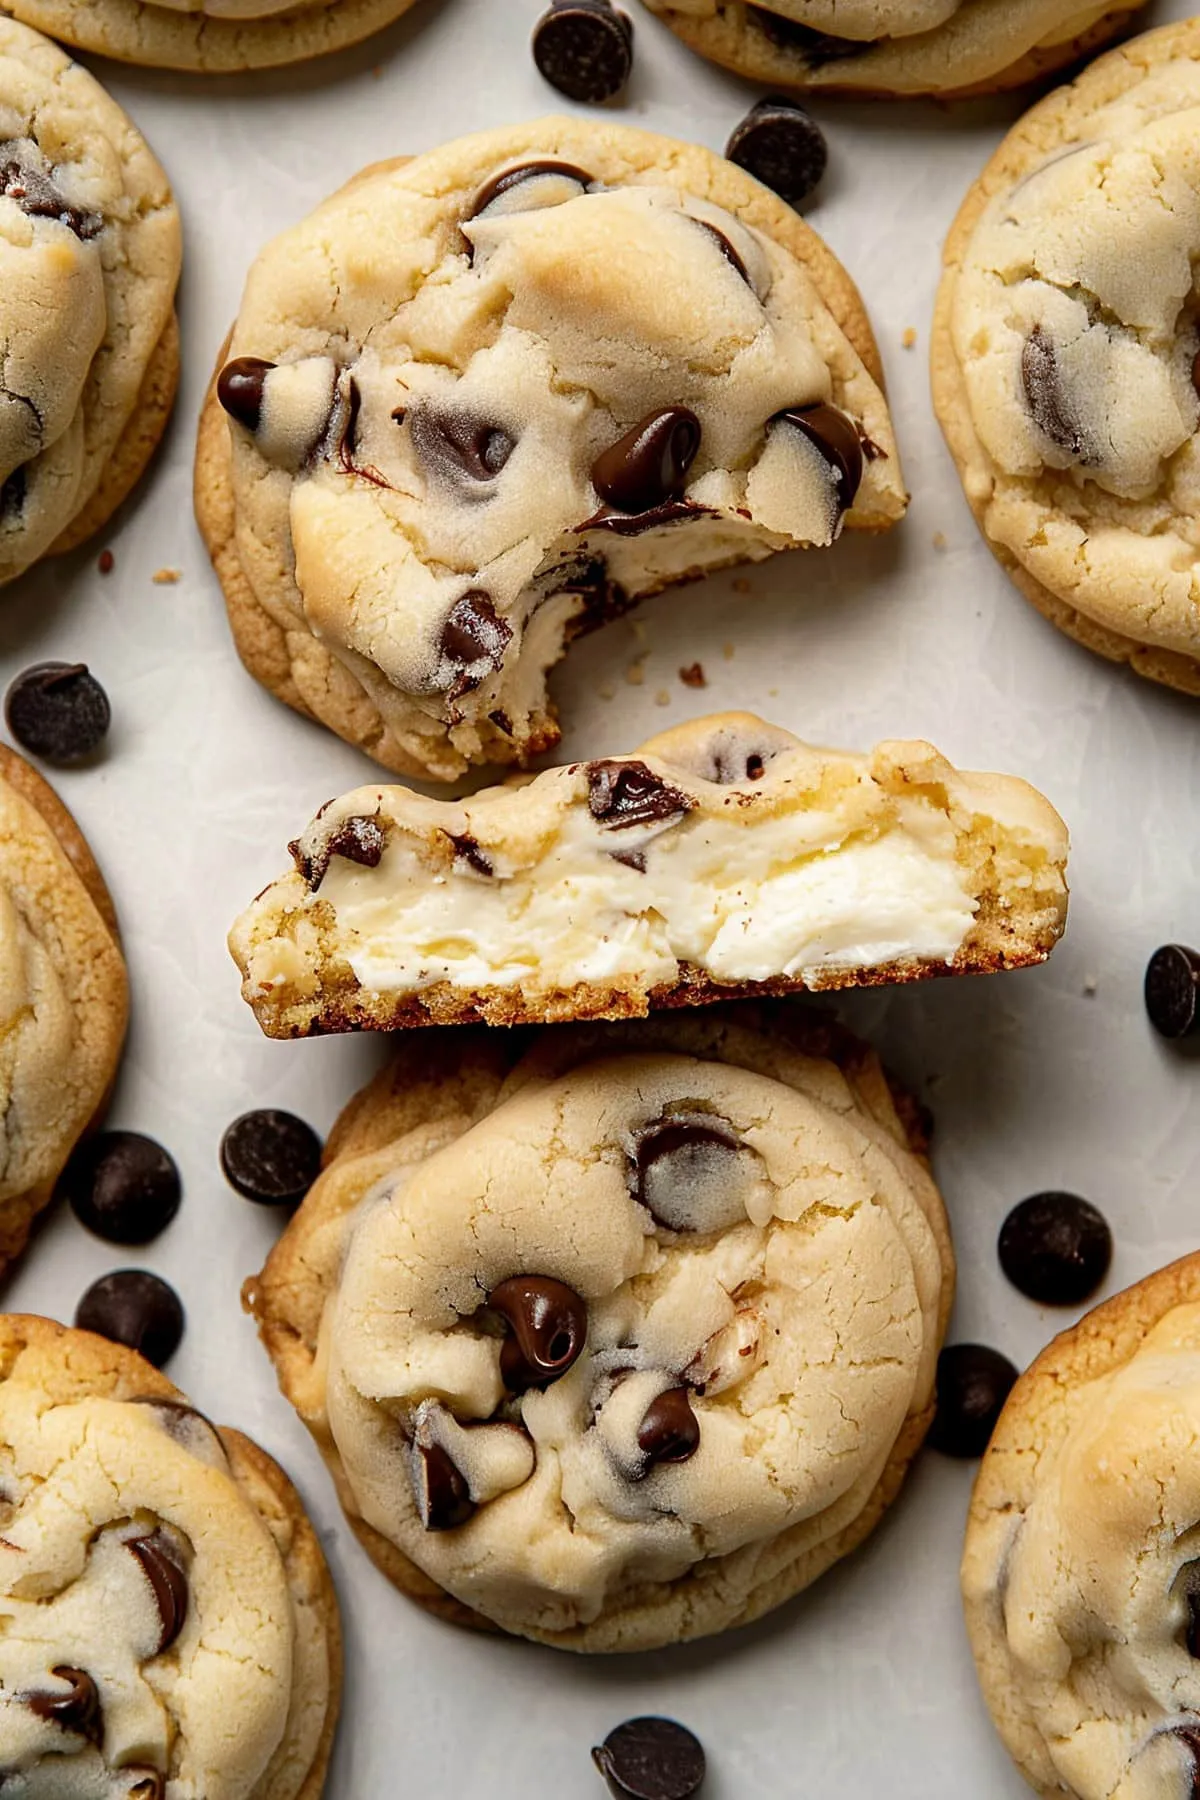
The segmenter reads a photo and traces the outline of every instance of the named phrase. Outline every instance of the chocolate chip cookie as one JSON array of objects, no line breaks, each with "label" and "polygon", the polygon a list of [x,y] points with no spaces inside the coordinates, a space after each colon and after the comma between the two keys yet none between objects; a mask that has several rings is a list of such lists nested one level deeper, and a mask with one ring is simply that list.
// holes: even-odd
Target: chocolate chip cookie
[{"label": "chocolate chip cookie", "polygon": [[0,397],[0,583],[12,580],[44,555],[73,548],[102,526],[139,480],[162,434],[174,397],[180,359],[174,305],[181,251],[179,220],[166,177],[133,123],[90,75],[38,33],[7,17],[0,19],[0,287],[6,312],[4,382]]},{"label": "chocolate chip cookie", "polygon": [[1194,264],[1200,249],[1200,182],[1194,153],[1200,124],[1200,21],[1153,31],[1098,61],[1073,84],[1044,99],[1014,128],[969,194],[948,239],[933,340],[933,398],[971,506],[993,553],[1025,594],[1052,622],[1092,650],[1183,691],[1200,695],[1200,355]]},{"label": "chocolate chip cookie", "polygon": [[0,745],[0,1273],[24,1247],[35,1215],[46,1205],[71,1151],[103,1106],[116,1072],[127,1021],[127,978],[110,897],[78,827],[46,783],[13,752]]},{"label": "chocolate chip cookie", "polygon": [[373,1559],[402,1590],[442,1614],[582,1651],[645,1650],[748,1623],[804,1588],[869,1534],[894,1496],[930,1421],[936,1358],[950,1304],[954,1268],[943,1204],[872,1053],[829,1024],[779,1002],[774,1011],[734,1008],[628,1026],[568,1028],[536,1035],[469,1033],[404,1044],[394,1064],[351,1104],[330,1138],[326,1169],[247,1294],[285,1390],[325,1453],[347,1514]]},{"label": "chocolate chip cookie", "polygon": [[755,0],[644,0],[686,43],[707,57],[755,81],[778,86],[880,95],[956,95],[1003,90],[1042,77],[1088,54],[1111,39],[1145,1],[1063,0]]},{"label": "chocolate chip cookie", "polygon": [[950,973],[987,972],[1045,961],[1063,931],[1067,904],[1065,827],[1048,802],[1022,780],[958,773],[927,743],[884,743],[868,756],[816,750],[750,714],[720,714],[669,730],[630,755],[574,764],[456,802],[428,800],[400,787],[363,788],[327,805],[292,847],[294,869],[262,892],[233,927],[229,944],[244,977],[243,992],[269,1036],[482,1021],[500,1025],[628,1015],[744,994],[874,985]]},{"label": "chocolate chip cookie", "polygon": [[222,582],[238,647],[250,671],[282,698],[405,775],[453,780],[474,762],[524,762],[559,738],[544,679],[570,639],[647,595],[719,566],[894,523],[906,502],[871,329],[849,276],[793,211],[744,172],[708,151],[609,123],[550,119],[466,139],[412,161],[371,168],[262,253],[200,425],[197,513]]},{"label": "chocolate chip cookie", "polygon": [[35,1317],[0,1317],[0,1759],[5,1789],[24,1800],[103,1796],[105,1800],[163,1800],[190,1795],[237,1800],[320,1800],[338,1710],[342,1648],[336,1599],[315,1533],[288,1478],[258,1446],[235,1431],[215,1427],[141,1357],[103,1339]]},{"label": "chocolate chip cookie", "polygon": [[1200,1571],[1195,1544],[1200,1512],[1200,1256],[1192,1255],[1106,1302],[1053,1342],[1015,1386],[982,1466],[971,1507],[962,1571],[967,1621],[984,1695],[1006,1746],[1036,1792],[1077,1800],[1191,1800],[1200,1779]]}]

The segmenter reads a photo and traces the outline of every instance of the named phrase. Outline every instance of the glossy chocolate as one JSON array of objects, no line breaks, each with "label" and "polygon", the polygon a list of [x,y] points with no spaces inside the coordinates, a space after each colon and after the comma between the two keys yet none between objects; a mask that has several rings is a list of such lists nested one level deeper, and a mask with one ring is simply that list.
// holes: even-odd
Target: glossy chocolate
[{"label": "glossy chocolate", "polygon": [[189,1603],[189,1585],[187,1577],[168,1541],[160,1532],[148,1536],[127,1540],[126,1547],[138,1562],[151,1586],[160,1616],[160,1635],[155,1654],[161,1654],[175,1642],[183,1628],[187,1616]]},{"label": "glossy chocolate", "polygon": [[659,1465],[683,1463],[694,1455],[700,1444],[700,1425],[691,1405],[690,1393],[686,1387],[680,1386],[665,1391],[652,1402],[639,1425],[637,1436],[638,1444],[646,1459],[640,1473],[642,1478]]},{"label": "glossy chocolate", "polygon": [[697,804],[691,797],[667,782],[637,759],[624,760],[597,760],[586,765],[589,811],[604,829],[615,830],[675,820],[683,817]]},{"label": "glossy chocolate", "polygon": [[582,1353],[587,1340],[588,1320],[586,1303],[571,1288],[551,1277],[523,1274],[500,1283],[489,1296],[487,1305],[501,1316],[510,1330],[501,1349],[500,1369],[506,1386],[513,1394],[548,1386],[566,1374]]},{"label": "glossy chocolate", "polygon": [[240,357],[226,364],[219,373],[217,384],[217,396],[220,404],[229,416],[251,433],[257,432],[260,425],[266,377],[277,366],[273,363],[256,357]]},{"label": "glossy chocolate", "polygon": [[853,420],[838,408],[824,401],[806,407],[789,409],[775,416],[768,429],[778,428],[780,424],[798,430],[811,442],[834,471],[837,485],[839,511],[844,514],[851,507],[860,487],[865,463],[861,437]]},{"label": "glossy chocolate", "polygon": [[646,416],[614,444],[601,453],[593,465],[591,475],[594,488],[606,504],[625,514],[642,514],[682,495],[688,472],[701,446],[701,424],[695,413],[684,406],[673,406]]}]

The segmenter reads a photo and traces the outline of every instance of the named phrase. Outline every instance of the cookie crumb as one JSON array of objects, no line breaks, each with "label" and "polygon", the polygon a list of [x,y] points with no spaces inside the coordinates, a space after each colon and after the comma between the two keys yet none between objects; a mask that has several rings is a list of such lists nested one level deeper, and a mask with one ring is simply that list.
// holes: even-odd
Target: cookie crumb
[{"label": "cookie crumb", "polygon": [[948,541],[945,535],[941,530],[933,532],[932,541],[933,548],[937,551],[945,551],[948,546]]},{"label": "cookie crumb", "polygon": [[98,561],[98,570],[101,575],[109,575],[115,567],[115,558],[113,552],[109,549],[105,549],[100,554]]},{"label": "cookie crumb", "polygon": [[174,585],[182,579],[182,570],[176,568],[164,567],[155,571],[152,577],[153,583],[157,585]]},{"label": "cookie crumb", "polygon": [[646,644],[647,640],[647,628],[643,621],[636,619],[629,620],[630,628],[636,641],[640,644]]},{"label": "cookie crumb", "polygon": [[668,690],[664,688],[659,688],[654,695],[654,701],[657,706],[666,706],[670,704],[670,694]]},{"label": "cookie crumb", "polygon": [[687,687],[694,689],[702,689],[708,685],[707,680],[702,664],[698,661],[691,665],[680,668],[678,672],[680,681]]},{"label": "cookie crumb", "polygon": [[1082,992],[1084,996],[1090,998],[1096,995],[1098,988],[1098,979],[1093,975],[1089,975],[1084,978]]},{"label": "cookie crumb", "polygon": [[733,580],[732,585],[733,591],[742,595],[748,595],[751,591],[751,584],[749,580],[743,577],[738,577]]},{"label": "cookie crumb", "polygon": [[901,340],[902,346],[906,349],[910,349],[914,348],[917,342],[917,332],[915,328],[910,326],[904,329]]},{"label": "cookie crumb", "polygon": [[630,663],[627,667],[625,673],[626,682],[630,685],[639,686],[644,684],[645,676],[645,666],[648,659],[648,653],[645,653]]},{"label": "cookie crumb", "polygon": [[615,685],[611,682],[606,681],[600,684],[598,691],[601,698],[606,701],[610,701],[615,698],[616,690]]},{"label": "cookie crumb", "polygon": [[735,643],[726,641],[723,645],[722,652],[724,659],[728,661],[733,659],[735,655]]}]

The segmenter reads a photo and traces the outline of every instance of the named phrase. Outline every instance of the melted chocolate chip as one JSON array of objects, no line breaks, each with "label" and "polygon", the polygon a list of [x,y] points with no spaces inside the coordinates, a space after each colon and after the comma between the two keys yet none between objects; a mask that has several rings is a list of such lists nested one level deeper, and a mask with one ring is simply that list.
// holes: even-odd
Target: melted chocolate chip
[{"label": "melted chocolate chip", "polygon": [[821,128],[803,107],[786,99],[773,97],[757,103],[733,131],[726,147],[725,156],[767,186],[793,207],[798,207],[815,191],[825,172],[829,154]]},{"label": "melted chocolate chip", "polygon": [[25,1703],[35,1716],[97,1746],[103,1742],[104,1728],[99,1692],[93,1679],[86,1671],[60,1664],[51,1670],[53,1676],[69,1684],[66,1691],[34,1691],[25,1696]]},{"label": "melted chocolate chip", "polygon": [[67,767],[93,755],[103,741],[111,724],[111,708],[103,687],[84,663],[43,662],[29,667],[11,682],[4,700],[5,719],[12,736],[25,751],[55,765]]},{"label": "melted chocolate chip", "polygon": [[1071,415],[1069,403],[1063,391],[1055,349],[1049,337],[1038,326],[1026,341],[1022,351],[1021,376],[1023,390],[1034,424],[1057,446],[1079,460],[1086,460],[1086,441],[1081,427]]},{"label": "melted chocolate chip", "polygon": [[160,1635],[154,1654],[162,1654],[176,1641],[185,1624],[189,1603],[189,1585],[187,1577],[166,1539],[157,1533],[149,1536],[127,1540],[126,1547],[138,1562],[151,1586],[160,1616]]},{"label": "melted chocolate chip", "polygon": [[455,834],[447,832],[446,835],[453,846],[456,858],[463,861],[479,875],[490,879],[494,874],[494,867],[475,839],[469,833]]},{"label": "melted chocolate chip", "polygon": [[629,514],[601,509],[577,527],[577,531],[604,530],[621,537],[634,537],[676,522],[703,516],[717,516],[713,508],[685,500],[672,500],[637,514]]},{"label": "melted chocolate chip", "polygon": [[706,1772],[706,1758],[700,1742],[690,1731],[670,1719],[645,1716],[619,1725],[592,1754],[593,1760],[616,1800],[689,1800],[700,1791]]},{"label": "melted chocolate chip", "polygon": [[681,1386],[666,1391],[655,1399],[648,1408],[638,1428],[637,1441],[646,1459],[638,1478],[644,1478],[655,1466],[685,1462],[695,1454],[700,1442],[700,1425],[692,1409],[688,1388]]},{"label": "melted chocolate chip", "polygon": [[687,474],[700,448],[701,426],[695,412],[679,405],[649,415],[596,458],[590,476],[600,498],[621,513],[642,514],[680,496],[686,483]]},{"label": "melted chocolate chip", "polygon": [[1147,1014],[1154,1029],[1165,1038],[1173,1040],[1185,1039],[1200,1031],[1200,953],[1184,945],[1168,944],[1157,949],[1148,963],[1144,981],[1144,998]]},{"label": "melted chocolate chip", "polygon": [[489,1295],[488,1304],[507,1324],[510,1332],[501,1349],[500,1368],[506,1387],[515,1394],[531,1388],[544,1388],[565,1375],[581,1355],[587,1340],[588,1318],[585,1302],[567,1286],[551,1277],[521,1275],[502,1282]]},{"label": "melted chocolate chip", "polygon": [[50,178],[37,169],[22,164],[16,156],[9,154],[14,148],[11,142],[0,147],[0,156],[5,157],[0,173],[0,191],[16,202],[27,216],[53,219],[65,225],[80,239],[85,241],[96,237],[104,226],[103,216],[72,206]]},{"label": "melted chocolate chip", "polygon": [[469,1520],[476,1510],[466,1479],[443,1447],[433,1442],[415,1442],[412,1448],[414,1491],[422,1524],[427,1531],[444,1531],[459,1528]]},{"label": "melted chocolate chip", "polygon": [[266,377],[277,366],[273,363],[256,357],[240,357],[226,364],[218,376],[217,395],[220,404],[229,416],[251,433],[257,432],[260,425]]},{"label": "melted chocolate chip", "polygon": [[297,868],[314,892],[320,889],[334,855],[364,867],[375,868],[380,864],[386,845],[385,834],[375,817],[355,815],[342,821],[315,853],[309,856],[299,840],[291,842],[289,849]]},{"label": "melted chocolate chip", "polygon": [[1017,1378],[1017,1371],[1009,1360],[989,1347],[962,1343],[943,1350],[938,1358],[936,1415],[929,1434],[929,1444],[945,1454],[964,1459],[980,1457],[986,1449],[1004,1405]]},{"label": "melted chocolate chip", "polygon": [[1087,1299],[1105,1279],[1112,1258],[1112,1232],[1100,1212],[1087,1201],[1070,1193],[1044,1192],[1019,1203],[1009,1214],[999,1234],[998,1253],[1003,1272],[1019,1291],[1039,1303],[1049,1305],[1076,1305]]},{"label": "melted chocolate chip", "polygon": [[515,447],[515,440],[503,428],[459,415],[438,413],[426,407],[410,414],[413,445],[422,462],[436,473],[460,484],[464,481],[489,484],[505,467]]},{"label": "melted chocolate chip", "polygon": [[589,811],[604,829],[616,830],[681,819],[697,804],[692,797],[668,783],[639,760],[595,760],[585,766],[589,790]]},{"label": "melted chocolate chip", "polygon": [[585,171],[575,165],[560,161],[544,159],[504,170],[489,180],[476,194],[468,219],[476,219],[495,201],[526,182],[543,176],[559,176],[576,181],[584,188],[590,186],[594,178]]},{"label": "melted chocolate chip", "polygon": [[839,509],[843,514],[850,508],[861,484],[864,466],[864,458],[861,439],[855,422],[837,407],[822,402],[801,408],[790,409],[775,416],[767,429],[783,424],[799,430],[814,446],[834,471],[837,484]]},{"label": "melted chocolate chip", "polygon": [[89,1288],[77,1306],[74,1322],[77,1328],[90,1331],[135,1350],[160,1368],[177,1349],[184,1330],[184,1312],[178,1297],[168,1284],[145,1270],[119,1270],[102,1277]]},{"label": "melted chocolate chip", "polygon": [[131,1131],[105,1131],[84,1140],[71,1155],[57,1185],[56,1196],[66,1199],[83,1226],[108,1243],[139,1246],[153,1240],[172,1222],[181,1204],[182,1188],[178,1167],[168,1152],[153,1139]]},{"label": "melted chocolate chip", "polygon": [[749,273],[743,260],[726,235],[710,222],[695,218],[694,222],[709,235],[723,255],[747,285],[751,285]]},{"label": "melted chocolate chip", "polygon": [[608,0],[554,0],[536,25],[533,38],[533,56],[540,73],[557,91],[580,103],[599,104],[614,97],[625,85],[631,72],[633,56],[633,22]]},{"label": "melted chocolate chip", "polygon": [[484,590],[474,589],[467,592],[454,604],[443,625],[440,641],[441,655],[459,669],[449,689],[449,697],[453,700],[479,686],[484,677],[483,673],[473,673],[481,664],[497,672],[502,667],[504,653],[513,636],[511,626],[499,616],[489,595]]},{"label": "melted chocolate chip", "polygon": [[305,1121],[285,1110],[263,1109],[244,1113],[227,1128],[221,1140],[219,1156],[225,1178],[238,1193],[259,1205],[299,1205],[321,1171],[322,1141]]},{"label": "melted chocolate chip", "polygon": [[[731,1130],[690,1119],[666,1118],[647,1129],[637,1140],[631,1186],[636,1199],[663,1228],[675,1232],[710,1228],[710,1220],[695,1217],[692,1202],[699,1182],[712,1171],[713,1158],[736,1157],[741,1149]],[[728,1164],[731,1177],[734,1164]]]}]

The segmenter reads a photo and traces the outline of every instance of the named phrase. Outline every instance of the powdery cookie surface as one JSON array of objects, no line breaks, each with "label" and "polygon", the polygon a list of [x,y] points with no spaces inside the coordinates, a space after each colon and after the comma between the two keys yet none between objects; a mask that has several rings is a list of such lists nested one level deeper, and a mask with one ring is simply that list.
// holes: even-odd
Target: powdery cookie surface
[{"label": "powdery cookie surface", "polygon": [[882,95],[949,94],[994,91],[1037,79],[1094,50],[1114,36],[1144,0],[1114,6],[1097,0],[761,0],[644,0],[686,42],[706,56],[752,79],[795,87]]},{"label": "powdery cookie surface", "polygon": [[1192,1255],[1111,1299],[1053,1342],[1014,1388],[982,1466],[971,1507],[963,1566],[967,1621],[984,1693],[995,1723],[1025,1777],[1039,1793],[1083,1800],[1192,1800],[1200,1774],[1200,1570],[1195,1555],[1200,1493],[1200,1258]]},{"label": "powdery cookie surface", "polygon": [[1185,692],[1200,693],[1200,392],[1194,266],[1200,248],[1200,23],[1193,21],[1146,34],[1093,64],[1074,84],[1047,97],[1014,128],[967,198],[948,239],[933,340],[934,402],[974,513],[993,551],[1025,594],[1058,626],[1097,652]]},{"label": "powdery cookie surface", "polygon": [[173,309],[180,264],[180,224],[165,175],[132,123],[91,76],[49,41],[11,18],[0,19],[0,299],[5,347],[4,387],[0,397],[0,583],[15,578],[45,553],[70,547],[102,524],[139,478],[167,421],[178,372],[178,341]]},{"label": "powdery cookie surface", "polygon": [[216,1429],[147,1363],[122,1347],[33,1317],[0,1319],[0,1766],[13,1800],[319,1800],[341,1691],[341,1646],[336,1600],[317,1540],[295,1491],[276,1464],[240,1433]]},{"label": "powdery cookie surface", "polygon": [[414,1045],[350,1107],[329,1143],[327,1169],[248,1294],[284,1388],[325,1452],[350,1519],[378,1564],[404,1591],[447,1614],[585,1652],[645,1649],[742,1625],[792,1596],[864,1538],[894,1495],[929,1422],[935,1360],[950,1302],[954,1268],[942,1203],[921,1158],[912,1152],[875,1058],[834,1028],[782,1007],[770,1017],[744,1008],[640,1026],[554,1031],[520,1045],[509,1035],[456,1034],[419,1053]]},{"label": "powdery cookie surface", "polygon": [[238,322],[221,359],[227,419],[213,390],[200,429],[196,489],[198,516],[221,578],[242,660],[275,693],[402,773],[449,780],[479,761],[523,762],[558,739],[544,678],[571,638],[643,597],[714,567],[893,523],[907,504],[870,327],[850,278],[798,215],[748,176],[709,151],[613,124],[553,118],[463,140],[413,160],[371,168],[264,252],[251,273]]},{"label": "powdery cookie surface", "polygon": [[1065,827],[1047,800],[1019,779],[960,773],[926,743],[888,743],[866,756],[818,750],[751,715],[722,713],[663,733],[629,756],[575,764],[455,802],[430,801],[401,788],[366,787],[326,806],[292,848],[296,868],[264,890],[234,926],[229,944],[243,975],[243,995],[273,1036],[478,1020],[499,1024],[626,1016],[755,991],[778,992],[913,980],[940,973],[985,972],[1043,961],[1063,931],[1067,904]]},{"label": "powdery cookie surface", "polygon": [[0,745],[0,1272],[23,1248],[36,1213],[48,1202],[56,1179],[76,1143],[101,1108],[114,1077],[124,1037],[128,1006],[127,979],[110,899],[85,841],[52,790],[17,755]]}]

